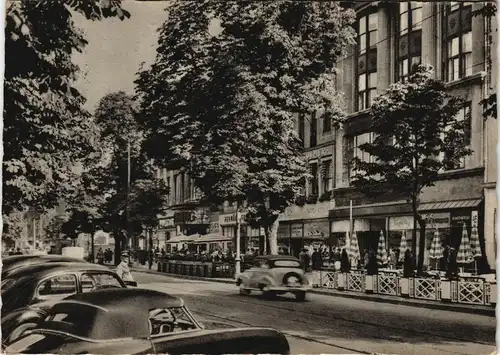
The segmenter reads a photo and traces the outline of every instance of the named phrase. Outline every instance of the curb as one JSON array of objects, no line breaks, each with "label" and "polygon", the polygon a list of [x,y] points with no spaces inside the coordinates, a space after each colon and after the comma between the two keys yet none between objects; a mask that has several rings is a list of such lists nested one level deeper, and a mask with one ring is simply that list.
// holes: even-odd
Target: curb
[{"label": "curb", "polygon": [[[460,305],[458,306],[451,306],[447,304],[439,303],[433,303],[424,301],[418,302],[410,302],[403,299],[395,299],[372,296],[361,294],[325,291],[312,288],[309,292],[315,294],[319,294],[334,297],[338,297],[362,300],[377,303],[383,303],[407,306],[431,309],[436,310],[443,310],[469,314],[475,314],[493,317],[497,316],[496,315],[494,307],[483,306],[469,307]],[[197,276],[191,276],[165,273],[161,273],[157,271],[145,269],[131,268],[131,271],[149,274],[164,276],[181,279],[193,280],[229,284],[235,284],[235,281],[231,279],[217,279],[205,278]]]}]

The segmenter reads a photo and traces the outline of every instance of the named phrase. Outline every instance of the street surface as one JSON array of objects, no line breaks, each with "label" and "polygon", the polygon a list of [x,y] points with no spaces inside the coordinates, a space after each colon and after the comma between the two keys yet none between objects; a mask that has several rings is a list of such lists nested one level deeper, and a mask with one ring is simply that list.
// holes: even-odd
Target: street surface
[{"label": "street surface", "polygon": [[136,272],[134,276],[140,287],[166,292],[183,298],[187,306],[206,326],[224,325],[273,327],[285,333],[291,346],[291,353],[313,354],[324,353],[337,354],[370,353],[399,354],[468,354],[473,355],[494,353],[495,349],[495,339],[496,323],[495,318],[484,316],[398,305],[387,304],[315,294],[309,294],[305,303],[296,302],[292,296],[283,296],[275,300],[264,300],[257,292],[249,296],[239,295],[238,289],[235,285],[201,281],[177,279],[162,275],[149,274]]}]

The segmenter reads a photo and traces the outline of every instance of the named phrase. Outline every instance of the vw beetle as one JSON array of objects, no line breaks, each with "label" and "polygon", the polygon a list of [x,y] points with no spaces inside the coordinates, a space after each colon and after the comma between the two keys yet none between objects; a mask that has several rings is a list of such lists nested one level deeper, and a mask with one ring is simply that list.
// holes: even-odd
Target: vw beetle
[{"label": "vw beetle", "polygon": [[309,281],[301,267],[300,261],[296,257],[279,255],[267,255],[263,256],[259,256],[254,259],[251,267],[238,275],[236,278],[236,284],[240,289],[240,294],[248,295],[253,291],[262,291],[264,296],[272,298],[278,295],[288,293],[293,293],[298,301],[304,301],[307,292],[310,288]]}]

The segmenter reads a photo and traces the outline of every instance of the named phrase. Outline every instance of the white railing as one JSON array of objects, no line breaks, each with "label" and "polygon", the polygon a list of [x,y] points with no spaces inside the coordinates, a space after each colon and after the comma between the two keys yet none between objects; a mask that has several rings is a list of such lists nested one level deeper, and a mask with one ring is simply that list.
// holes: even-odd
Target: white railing
[{"label": "white railing", "polygon": [[476,280],[458,280],[458,302],[461,303],[469,304],[484,305],[485,303],[484,281],[478,279]]},{"label": "white railing", "polygon": [[321,271],[321,287],[329,289],[337,289],[338,287],[338,274],[337,272],[329,271]]},{"label": "white railing", "polygon": [[437,294],[436,279],[420,278],[414,278],[414,297],[416,298],[428,300],[437,300]]},{"label": "white railing", "polygon": [[365,275],[362,273],[356,272],[352,272],[347,274],[347,290],[350,291],[355,291],[364,292],[365,288]]},{"label": "white railing", "polygon": [[378,293],[382,294],[391,295],[397,295],[398,293],[398,278],[396,274],[394,273],[382,273],[377,276],[378,282]]}]

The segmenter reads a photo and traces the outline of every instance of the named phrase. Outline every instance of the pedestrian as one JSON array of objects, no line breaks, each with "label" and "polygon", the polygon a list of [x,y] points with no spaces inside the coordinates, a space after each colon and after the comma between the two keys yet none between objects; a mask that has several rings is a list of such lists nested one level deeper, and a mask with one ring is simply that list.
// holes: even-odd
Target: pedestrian
[{"label": "pedestrian", "polygon": [[396,258],[396,254],[394,250],[390,248],[388,258],[388,263],[389,269],[394,269],[397,261]]},{"label": "pedestrian", "polygon": [[341,261],[341,272],[343,273],[347,273],[350,271],[351,267],[349,257],[348,257],[346,249],[344,248],[341,253],[341,258],[340,263]]},{"label": "pedestrian", "polygon": [[323,266],[323,260],[321,252],[319,252],[317,248],[314,248],[314,251],[311,257],[312,261],[313,279],[313,287],[319,287],[321,283],[321,274],[320,272]]},{"label": "pedestrian", "polygon": [[301,249],[301,250],[299,254],[299,260],[302,268],[306,273],[307,271],[307,269],[305,265],[305,256],[306,254],[305,249]]},{"label": "pedestrian", "polygon": [[415,267],[415,260],[413,255],[410,249],[406,249],[404,257],[403,270],[403,277],[406,278],[412,277]]},{"label": "pedestrian", "polygon": [[102,250],[102,248],[99,248],[98,252],[97,253],[98,264],[104,264],[104,254]]},{"label": "pedestrian", "polygon": [[364,268],[367,269],[370,257],[368,249],[364,249]]},{"label": "pedestrian", "polygon": [[148,253],[148,257],[149,269],[151,270],[153,262],[154,254],[153,256],[153,251],[151,248]]},{"label": "pedestrian", "polygon": [[372,250],[370,250],[368,254],[369,255],[368,259],[367,270],[367,275],[377,275],[378,271],[378,266],[377,262],[376,253]]},{"label": "pedestrian", "polygon": [[451,280],[451,279],[455,279],[458,277],[458,273],[457,256],[457,252],[455,248],[451,247],[450,246],[448,261],[448,268],[446,273],[446,277]]},{"label": "pedestrian", "polygon": [[127,251],[121,253],[121,261],[119,265],[117,267],[116,272],[121,279],[125,282],[134,282],[128,263],[128,259],[129,255]]}]

